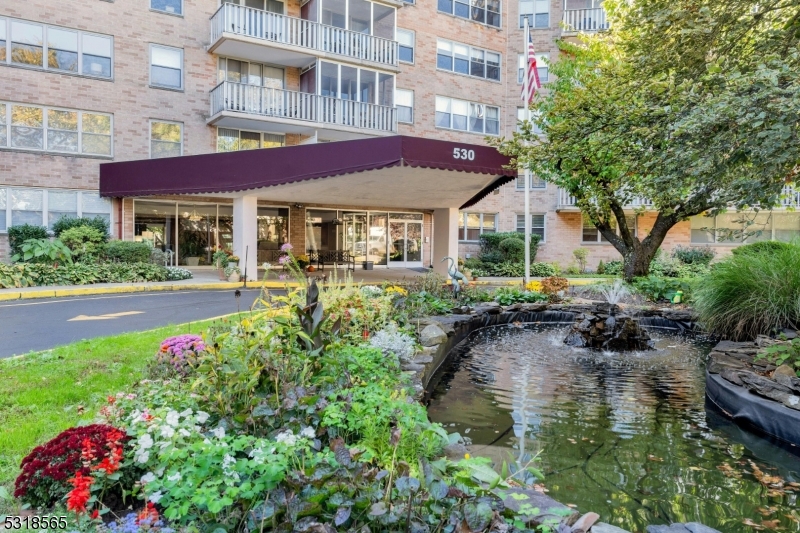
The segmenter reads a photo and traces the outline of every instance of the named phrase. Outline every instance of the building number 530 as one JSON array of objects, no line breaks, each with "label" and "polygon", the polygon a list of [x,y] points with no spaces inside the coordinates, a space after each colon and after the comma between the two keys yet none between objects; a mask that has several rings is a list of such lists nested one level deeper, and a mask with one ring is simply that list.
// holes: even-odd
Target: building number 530
[{"label": "building number 530", "polygon": [[460,159],[467,160],[471,161],[475,159],[475,154],[474,150],[471,150],[455,148],[453,150],[453,155],[454,159]]}]

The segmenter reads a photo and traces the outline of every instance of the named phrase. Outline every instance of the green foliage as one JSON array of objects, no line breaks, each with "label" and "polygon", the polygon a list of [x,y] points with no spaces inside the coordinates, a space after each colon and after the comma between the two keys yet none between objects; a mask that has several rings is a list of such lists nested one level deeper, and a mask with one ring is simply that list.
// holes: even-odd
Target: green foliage
[{"label": "green foliage", "polygon": [[193,275],[192,272],[185,268],[168,266],[166,268],[168,281],[176,281],[188,279],[192,279]]},{"label": "green foliage", "polygon": [[[800,376],[800,338],[796,338],[789,341],[769,346],[758,352],[754,359],[757,361],[763,358],[768,360],[771,363],[777,366],[786,364],[793,368],[798,376]],[[786,337],[782,337],[782,341],[786,341]]]},{"label": "green foliage", "polygon": [[517,288],[501,287],[494,292],[495,301],[501,305],[505,306],[517,303],[535,303],[549,300],[547,296],[538,292],[533,291],[521,290]]},{"label": "green foliage", "polygon": [[150,259],[152,247],[146,243],[142,242],[125,241],[119,240],[115,240],[110,242],[105,246],[104,255],[106,259],[113,262],[130,263],[148,262]]},{"label": "green foliage", "polygon": [[8,227],[8,234],[11,256],[22,255],[22,245],[29,239],[48,239],[48,232],[46,227],[27,224],[12,226]]},{"label": "green foliage", "polygon": [[17,262],[51,264],[72,264],[72,252],[58,239],[53,239],[45,238],[43,239],[29,239],[24,242],[21,248],[21,253],[13,256],[12,261]]},{"label": "green foliage", "polygon": [[613,260],[605,263],[605,275],[613,275],[617,276],[622,274],[624,266],[622,260]]},{"label": "green foliage", "polygon": [[229,255],[226,251],[222,249],[218,249],[212,256],[212,262],[216,268],[221,269],[219,268],[224,268],[227,264],[229,259]]},{"label": "green foliage", "polygon": [[714,249],[707,247],[687,247],[677,246],[672,253],[672,257],[687,265],[692,265],[696,264],[707,265],[713,260],[716,255],[716,251]]},{"label": "green foliage", "polygon": [[635,289],[649,300],[656,302],[670,298],[675,292],[679,290],[683,291],[683,301],[686,302],[692,298],[693,279],[689,279],[669,278],[652,275],[645,278],[636,278],[633,283]]},{"label": "green foliage", "polygon": [[524,261],[525,249],[524,240],[515,237],[502,240],[498,246],[499,249],[507,260],[514,262]]},{"label": "green foliage", "polygon": [[[501,232],[497,233],[482,233],[479,239],[481,252],[479,258],[485,263],[499,263],[505,261],[512,261],[524,259],[524,234],[517,232]],[[516,239],[522,241],[523,245],[522,257],[515,259],[504,252],[501,248],[501,244],[508,239]],[[530,251],[531,261],[534,261],[541,238],[538,234],[531,234]],[[519,248],[512,244],[505,244],[511,247],[512,253],[518,253]]]},{"label": "green foliage", "polygon": [[588,254],[589,250],[581,247],[573,250],[573,255],[575,258],[578,265],[579,273],[585,273],[586,269]]},{"label": "green foliage", "polygon": [[715,264],[714,268],[697,287],[694,297],[696,310],[704,327],[708,330],[734,340],[751,339],[760,334],[768,334],[786,327],[800,326],[800,271],[797,267],[800,262],[800,246],[789,245],[777,248],[771,253],[743,253],[735,254]]},{"label": "green foliage", "polygon": [[796,244],[779,241],[769,241],[761,241],[750,244],[740,246],[732,249],[732,253],[735,255],[754,254],[766,254],[779,253],[783,251],[789,250],[798,245]]},{"label": "green foliage", "polygon": [[107,237],[94,227],[87,225],[77,225],[63,231],[60,235],[60,240],[71,250],[73,257],[77,260],[91,260],[97,258],[104,250],[104,243]]},{"label": "green foliage", "polygon": [[699,277],[703,276],[709,272],[710,268],[708,264],[701,262],[697,262],[686,264],[673,257],[668,257],[658,256],[652,262],[650,268],[650,274],[657,277],[686,278]]},{"label": "green foliage", "polygon": [[125,264],[119,263],[96,263],[84,262],[71,264],[54,266],[50,264],[23,263],[12,265],[5,265],[0,262],[0,288],[55,285],[81,285],[99,283],[112,283],[158,281],[167,281],[169,272],[163,266],[146,263]]},{"label": "green foliage", "polygon": [[109,231],[109,222],[102,217],[98,216],[93,218],[83,217],[78,218],[70,217],[65,215],[53,224],[53,232],[56,237],[60,237],[63,232],[76,227],[91,227],[97,230],[103,237],[103,242],[108,241]]},{"label": "green foliage", "polygon": [[606,274],[606,266],[602,259],[600,260],[597,267],[596,272],[597,274],[601,275]]}]

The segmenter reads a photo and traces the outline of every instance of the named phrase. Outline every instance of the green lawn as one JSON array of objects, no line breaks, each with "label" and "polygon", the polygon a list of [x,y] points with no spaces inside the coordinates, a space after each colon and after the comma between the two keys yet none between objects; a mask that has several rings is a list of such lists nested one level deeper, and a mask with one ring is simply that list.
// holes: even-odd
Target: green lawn
[{"label": "green lawn", "polygon": [[206,329],[213,321],[201,321],[182,325],[172,325],[148,331],[130,333],[81,341],[42,352],[34,353],[11,359],[0,359],[0,514],[9,501],[3,502],[4,491],[13,492],[12,487],[21,460],[33,447],[50,439],[63,430],[83,421],[91,421],[108,395],[127,390],[133,384],[144,377],[144,369],[158,349],[161,340],[170,336],[188,333],[198,333]]}]

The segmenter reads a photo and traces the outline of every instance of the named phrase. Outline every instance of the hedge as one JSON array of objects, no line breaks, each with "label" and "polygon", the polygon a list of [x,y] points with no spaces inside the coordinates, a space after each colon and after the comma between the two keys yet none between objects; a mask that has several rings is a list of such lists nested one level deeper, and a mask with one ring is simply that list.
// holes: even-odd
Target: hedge
[{"label": "hedge", "polygon": [[[479,240],[481,252],[481,259],[485,262],[501,262],[488,259],[495,258],[497,254],[502,254],[502,260],[512,260],[505,255],[500,248],[500,243],[508,238],[518,239],[524,242],[524,234],[519,232],[500,232],[496,233],[484,233],[480,235]],[[541,236],[535,234],[531,234],[530,247],[530,259],[532,263],[535,259]]]},{"label": "hedge", "polygon": [[60,237],[63,232],[76,227],[84,226],[88,226],[98,230],[103,235],[104,241],[108,241],[109,231],[109,222],[105,219],[99,216],[93,218],[83,217],[77,218],[64,215],[53,224],[53,232],[56,237]]},{"label": "hedge", "polygon": [[107,244],[105,250],[105,256],[109,261],[123,263],[143,263],[150,262],[152,249],[147,243],[127,241],[115,240]]},{"label": "hedge", "polygon": [[15,288],[33,286],[62,285],[82,285],[100,283],[114,283],[160,281],[167,281],[174,277],[166,267],[149,263],[135,263],[131,264],[117,263],[77,263],[70,265],[61,265],[57,267],[46,264],[19,263],[12,265],[0,264],[0,288]]}]

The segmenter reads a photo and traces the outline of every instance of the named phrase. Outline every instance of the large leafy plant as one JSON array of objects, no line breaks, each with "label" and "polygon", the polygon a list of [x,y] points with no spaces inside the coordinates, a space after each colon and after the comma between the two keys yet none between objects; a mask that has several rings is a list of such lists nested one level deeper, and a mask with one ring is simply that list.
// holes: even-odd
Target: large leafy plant
[{"label": "large leafy plant", "polygon": [[60,239],[53,239],[45,238],[43,239],[28,239],[22,245],[19,253],[12,256],[12,261],[17,262],[52,264],[72,264],[72,252]]}]

